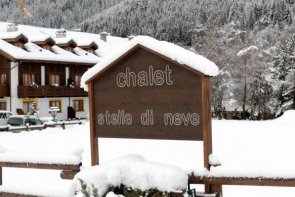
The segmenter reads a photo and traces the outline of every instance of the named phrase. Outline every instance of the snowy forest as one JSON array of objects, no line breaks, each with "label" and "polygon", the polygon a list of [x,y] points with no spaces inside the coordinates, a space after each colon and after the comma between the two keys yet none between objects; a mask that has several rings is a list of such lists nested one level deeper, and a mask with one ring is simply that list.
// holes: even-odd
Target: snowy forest
[{"label": "snowy forest", "polygon": [[18,9],[17,0],[0,0],[0,20],[45,27],[73,29],[79,28],[83,31],[95,33],[106,31],[115,36],[125,37],[129,35],[146,35],[176,43],[215,62],[220,67],[220,75],[212,80],[212,108],[216,117],[223,118],[231,111],[232,118],[253,119],[269,119],[280,115],[288,109],[295,109],[295,0],[164,0],[59,0],[26,0],[28,10],[32,13],[33,17],[24,17]]}]

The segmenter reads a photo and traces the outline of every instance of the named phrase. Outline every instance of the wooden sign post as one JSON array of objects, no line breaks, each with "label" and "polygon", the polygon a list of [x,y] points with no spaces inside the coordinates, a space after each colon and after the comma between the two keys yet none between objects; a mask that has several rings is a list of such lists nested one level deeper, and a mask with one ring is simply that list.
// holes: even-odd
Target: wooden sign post
[{"label": "wooden sign post", "polygon": [[209,169],[209,163],[208,158],[212,151],[211,112],[210,77],[194,69],[187,65],[178,63],[162,54],[142,45],[137,44],[119,57],[110,63],[86,81],[88,85],[90,112],[91,146],[91,151],[92,165],[99,165],[98,137],[113,138],[158,139],[169,140],[196,140],[204,142],[204,166]]}]

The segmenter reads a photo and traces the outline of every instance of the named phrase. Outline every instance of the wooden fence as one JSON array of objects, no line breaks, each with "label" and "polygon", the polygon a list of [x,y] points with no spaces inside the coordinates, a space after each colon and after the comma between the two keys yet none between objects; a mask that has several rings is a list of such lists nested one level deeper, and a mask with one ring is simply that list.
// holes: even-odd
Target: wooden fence
[{"label": "wooden fence", "polygon": [[[213,189],[210,191],[215,193],[217,197],[223,196],[222,195],[222,185],[231,185],[250,186],[264,186],[285,187],[295,187],[295,178],[288,178],[278,177],[274,178],[256,177],[251,178],[247,177],[225,177],[203,176],[198,176],[190,175],[189,178],[188,183],[191,184],[199,184],[210,185]],[[189,196],[193,196],[195,195],[191,195]]]}]

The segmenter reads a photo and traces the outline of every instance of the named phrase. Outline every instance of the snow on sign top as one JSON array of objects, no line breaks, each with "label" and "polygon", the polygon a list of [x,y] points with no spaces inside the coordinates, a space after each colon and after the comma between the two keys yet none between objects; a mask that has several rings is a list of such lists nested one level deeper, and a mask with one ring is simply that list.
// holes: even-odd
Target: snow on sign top
[{"label": "snow on sign top", "polygon": [[219,71],[218,67],[211,61],[202,56],[196,54],[183,48],[171,43],[164,41],[159,41],[153,38],[146,36],[138,36],[128,43],[124,48],[113,55],[105,59],[87,71],[82,77],[81,81],[81,85],[87,92],[88,88],[87,85],[88,81],[117,59],[137,45],[141,45],[147,48],[163,55],[181,64],[187,65],[187,66],[208,76],[214,76],[218,75]]}]

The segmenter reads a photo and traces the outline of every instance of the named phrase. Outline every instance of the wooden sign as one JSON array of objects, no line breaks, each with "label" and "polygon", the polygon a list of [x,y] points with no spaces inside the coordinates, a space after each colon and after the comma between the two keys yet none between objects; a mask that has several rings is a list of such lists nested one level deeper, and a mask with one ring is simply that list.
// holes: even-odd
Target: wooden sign
[{"label": "wooden sign", "polygon": [[[211,120],[210,79],[211,78],[185,65],[179,63],[168,58],[141,45],[137,45],[94,76],[88,81],[90,105],[90,115],[92,138],[92,147],[97,147],[97,143],[96,139],[100,137],[113,138],[161,139],[176,140],[204,140],[205,152],[206,157],[212,152],[211,143]],[[92,150],[93,165],[98,163],[98,150]]]}]

